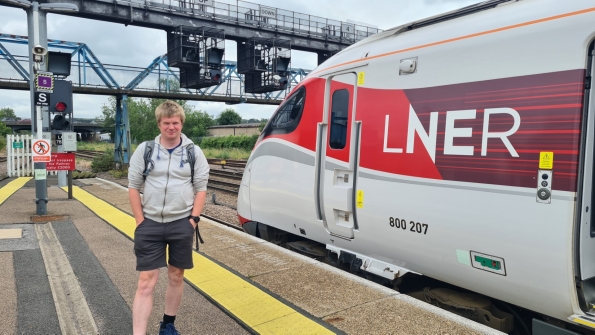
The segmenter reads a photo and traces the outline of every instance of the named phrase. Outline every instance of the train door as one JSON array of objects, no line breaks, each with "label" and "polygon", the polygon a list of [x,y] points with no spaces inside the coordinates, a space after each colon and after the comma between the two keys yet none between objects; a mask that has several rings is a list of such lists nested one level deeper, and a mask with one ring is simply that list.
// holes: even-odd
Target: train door
[{"label": "train door", "polygon": [[581,217],[582,218],[579,222],[579,243],[580,253],[578,257],[580,269],[580,276],[582,280],[586,280],[595,277],[595,211],[589,209],[595,205],[595,171],[594,167],[595,159],[595,121],[595,91],[593,88],[595,78],[592,74],[595,68],[595,57],[590,53],[587,75],[587,80],[591,80],[590,89],[586,91],[588,98],[586,116],[583,121],[587,124],[586,131],[586,139],[584,147],[583,180],[582,205],[580,209]]},{"label": "train door", "polygon": [[323,122],[319,124],[316,167],[317,175],[317,199],[319,219],[323,222],[329,234],[349,239],[354,237],[354,229],[357,229],[354,195],[358,148],[357,137],[358,132],[354,122],[357,88],[357,76],[354,72],[330,77],[327,81],[325,89],[325,104]]}]

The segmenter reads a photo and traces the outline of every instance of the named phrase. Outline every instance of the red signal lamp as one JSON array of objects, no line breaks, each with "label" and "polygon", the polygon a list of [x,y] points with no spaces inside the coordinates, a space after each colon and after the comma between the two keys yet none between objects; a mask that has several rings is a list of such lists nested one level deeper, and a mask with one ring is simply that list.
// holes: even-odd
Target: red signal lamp
[{"label": "red signal lamp", "polygon": [[60,112],[64,112],[66,110],[67,106],[64,102],[59,102],[57,103],[56,103],[55,107],[56,111]]}]

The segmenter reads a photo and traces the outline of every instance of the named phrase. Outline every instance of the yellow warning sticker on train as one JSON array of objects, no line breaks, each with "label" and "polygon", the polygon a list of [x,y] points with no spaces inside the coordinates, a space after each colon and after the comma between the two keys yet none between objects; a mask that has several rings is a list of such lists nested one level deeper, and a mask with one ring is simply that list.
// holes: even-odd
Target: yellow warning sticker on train
[{"label": "yellow warning sticker on train", "polygon": [[359,190],[357,191],[356,200],[356,204],[357,208],[363,208],[364,194],[365,193],[361,190]]},{"label": "yellow warning sticker on train", "polygon": [[358,76],[357,82],[358,86],[364,85],[365,79],[365,72],[360,72],[359,71]]},{"label": "yellow warning sticker on train", "polygon": [[553,169],[554,153],[552,152],[540,152],[539,168],[542,169]]}]

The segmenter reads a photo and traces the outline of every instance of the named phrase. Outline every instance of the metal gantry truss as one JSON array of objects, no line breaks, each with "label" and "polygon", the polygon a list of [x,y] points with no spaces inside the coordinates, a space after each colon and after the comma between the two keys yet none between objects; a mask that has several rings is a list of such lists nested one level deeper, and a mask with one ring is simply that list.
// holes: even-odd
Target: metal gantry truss
[{"label": "metal gantry truss", "polygon": [[[72,42],[48,39],[48,47],[52,48],[72,50],[71,54],[78,57],[78,62],[73,62],[74,66],[78,68],[79,83],[86,84],[87,78],[87,68],[92,69],[103,82],[106,87],[111,88],[118,88],[119,85],[87,45],[83,43]],[[19,62],[28,62],[28,58],[21,56],[14,56],[8,52],[1,42],[28,45],[27,36],[21,36],[4,34],[0,34],[0,56],[4,52],[4,57],[27,82],[29,79],[29,73],[21,66]]]},{"label": "metal gantry truss", "polygon": [[[279,104],[282,100],[310,71],[293,67],[290,72],[290,81],[285,90],[259,94],[245,94],[243,86],[244,77],[237,70],[237,63],[233,61],[226,61],[224,65],[222,82],[217,85],[201,89],[184,89],[169,87],[172,80],[179,83],[180,79],[178,69],[169,67],[167,63],[167,56],[163,55],[156,58],[145,68],[139,67],[107,64],[103,64],[86,44],[74,42],[55,40],[48,40],[49,49],[55,48],[70,51],[73,58],[71,76],[65,79],[73,81],[74,93],[81,93],[105,95],[119,95],[124,94],[135,97],[151,98],[155,97],[177,99],[217,101],[231,103],[239,103],[243,102],[254,103]],[[15,82],[14,89],[20,89],[16,83],[28,82],[29,76],[27,69],[28,57],[12,55],[2,43],[13,43],[27,45],[27,36],[0,34],[0,61],[5,60],[18,75],[17,79],[7,76],[7,71],[0,71],[0,82]],[[1,87],[11,88],[9,83]],[[119,82],[127,82],[127,85],[120,85]],[[165,85],[160,84],[164,80]]]},{"label": "metal gantry truss", "polygon": [[[231,103],[254,103],[279,104],[288,93],[302,80],[307,76],[309,70],[291,68],[289,82],[285,90],[259,94],[245,94],[243,87],[243,75],[238,74],[236,62],[226,60],[222,75],[223,81],[218,85],[201,89],[188,89],[176,87],[172,87],[172,83],[180,81],[178,69],[170,68],[167,64],[167,55],[163,55],[156,58],[145,68],[117,65],[103,64],[86,44],[82,43],[54,40],[48,40],[48,47],[53,48],[70,50],[73,58],[71,76],[65,79],[73,81],[74,93],[106,95],[116,96],[115,155],[115,162],[124,165],[128,165],[130,156],[130,127],[127,106],[128,97],[155,98],[162,98],[217,101]],[[28,89],[28,83],[30,76],[27,70],[29,60],[27,56],[15,56],[6,49],[2,43],[9,43],[27,45],[28,41],[26,36],[9,35],[0,33],[0,81],[2,88],[11,89]],[[7,71],[2,71],[2,60],[6,61],[19,77],[15,78],[6,77]],[[148,78],[158,79],[151,84],[156,84],[156,88],[147,83]],[[115,78],[129,83],[122,87]],[[89,87],[93,90],[82,90]]]}]

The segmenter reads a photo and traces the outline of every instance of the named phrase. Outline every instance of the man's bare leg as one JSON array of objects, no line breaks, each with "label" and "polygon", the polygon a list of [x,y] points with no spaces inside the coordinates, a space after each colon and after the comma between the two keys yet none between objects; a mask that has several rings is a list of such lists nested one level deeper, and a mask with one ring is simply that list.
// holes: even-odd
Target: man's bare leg
[{"label": "man's bare leg", "polygon": [[153,292],[157,282],[159,274],[159,269],[154,270],[140,272],[138,284],[133,304],[132,312],[133,316],[133,335],[145,335],[146,333],[148,321],[153,307]]},{"label": "man's bare leg", "polygon": [[184,269],[178,268],[168,264],[168,284],[166,292],[166,303],[165,314],[172,316],[176,316],[180,305],[183,293],[184,285]]}]

